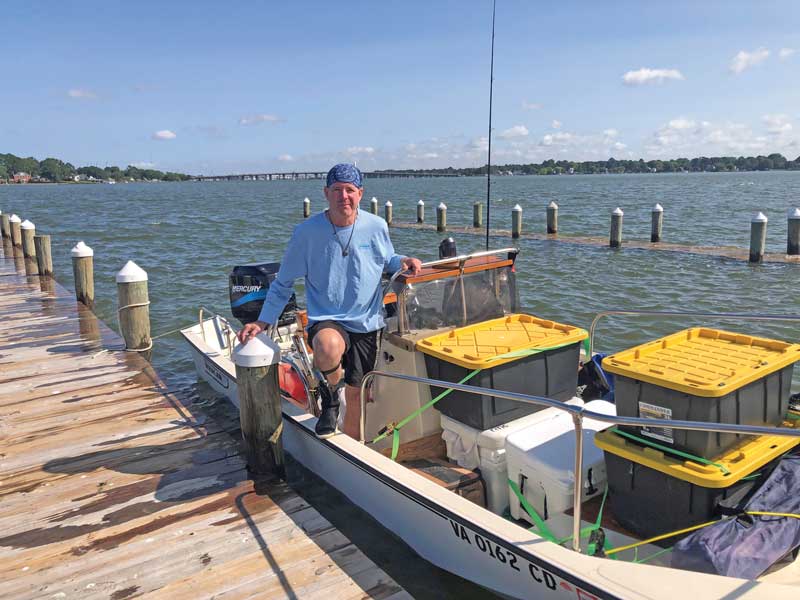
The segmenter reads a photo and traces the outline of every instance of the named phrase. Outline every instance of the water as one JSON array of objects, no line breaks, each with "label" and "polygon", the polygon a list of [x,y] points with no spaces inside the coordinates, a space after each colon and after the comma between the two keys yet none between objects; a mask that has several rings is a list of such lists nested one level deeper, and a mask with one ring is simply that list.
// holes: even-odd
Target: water
[{"label": "water", "polygon": [[[199,305],[228,316],[227,275],[234,264],[280,259],[292,226],[302,218],[302,198],[310,197],[314,212],[323,209],[322,181],[275,181],[269,182],[164,183],[114,185],[0,186],[0,210],[34,221],[38,232],[51,234],[55,276],[66,287],[73,288],[69,248],[82,239],[95,250],[96,313],[116,329],[116,293],[114,276],[127,260],[134,260],[149,276],[153,336],[195,323]],[[610,212],[619,205],[625,212],[625,239],[649,239],[651,208],[658,202],[665,208],[663,240],[674,243],[748,247],[750,217],[759,210],[769,217],[767,252],[785,252],[787,210],[800,205],[800,172],[765,172],[761,173],[530,177],[508,177],[492,179],[493,227],[509,228],[511,208],[518,203],[523,207],[526,231],[544,231],[545,208],[553,199],[558,205],[561,236],[608,236]],[[519,240],[518,270],[522,305],[532,314],[587,328],[597,311],[615,309],[684,310],[800,314],[800,300],[796,291],[800,265],[775,263],[753,266],[741,261],[691,254],[625,249],[621,251],[553,241]],[[444,201],[451,226],[471,225],[473,201],[485,201],[485,178],[367,179],[363,209],[372,196],[393,202],[395,222],[413,222],[418,199],[425,200],[428,220],[435,221],[435,206]],[[692,319],[658,320],[615,316],[599,325],[596,349],[618,350],[702,321]],[[192,385],[196,382],[191,356],[178,335],[168,335],[156,341],[152,361],[168,382],[176,386]],[[441,235],[433,231],[392,229],[391,235],[397,251],[433,260]],[[800,342],[800,326],[783,323],[737,323],[702,320],[703,324]],[[483,595],[479,590],[428,569],[423,581],[467,597]],[[461,252],[484,249],[482,236],[455,236]],[[364,544],[381,549],[386,537],[378,527]],[[493,247],[509,246],[509,238],[494,238]],[[388,571],[397,566],[390,557],[380,557]],[[413,565],[414,557],[407,552],[396,560]],[[351,514],[344,500],[338,501],[343,513]],[[793,391],[800,390],[796,374]],[[418,558],[417,570],[426,570]]]}]

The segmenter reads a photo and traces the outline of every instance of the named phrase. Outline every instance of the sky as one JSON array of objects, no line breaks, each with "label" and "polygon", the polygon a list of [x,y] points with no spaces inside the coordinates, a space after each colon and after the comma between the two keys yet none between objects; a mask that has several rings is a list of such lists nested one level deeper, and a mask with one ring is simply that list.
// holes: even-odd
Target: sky
[{"label": "sky", "polygon": [[[57,2],[44,0],[5,4],[0,42],[5,68],[0,84],[0,151],[42,159],[52,156],[78,165],[129,165],[198,174],[215,174],[327,170],[333,162],[354,161],[365,170],[481,166],[487,161],[492,0],[438,0],[306,2],[106,1]],[[796,0],[584,1],[497,0],[492,121],[492,164],[530,163],[546,160],[665,159],[683,157],[782,153],[792,160],[800,155],[800,3]]]}]

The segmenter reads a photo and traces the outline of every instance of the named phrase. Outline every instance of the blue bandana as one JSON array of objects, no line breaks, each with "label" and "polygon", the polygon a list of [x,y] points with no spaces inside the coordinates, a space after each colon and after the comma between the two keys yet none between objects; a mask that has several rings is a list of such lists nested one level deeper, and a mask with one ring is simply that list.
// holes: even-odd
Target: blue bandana
[{"label": "blue bandana", "polygon": [[359,188],[363,188],[362,179],[362,175],[360,171],[355,165],[347,163],[340,163],[331,168],[327,174],[326,187],[331,187],[335,182],[350,183]]}]

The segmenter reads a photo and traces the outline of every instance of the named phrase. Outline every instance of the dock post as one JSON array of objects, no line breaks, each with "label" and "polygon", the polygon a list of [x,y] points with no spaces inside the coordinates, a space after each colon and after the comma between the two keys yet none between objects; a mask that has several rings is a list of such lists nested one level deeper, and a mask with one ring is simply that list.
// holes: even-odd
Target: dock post
[{"label": "dock post", "polygon": [[116,278],[118,297],[118,311],[121,333],[125,340],[126,349],[142,353],[146,360],[150,359],[152,344],[150,332],[148,281],[147,273],[132,261],[129,260],[117,274]]},{"label": "dock post", "polygon": [[522,229],[522,216],[523,208],[517,203],[512,209],[512,238],[516,239],[520,237]]},{"label": "dock post", "polygon": [[284,459],[281,438],[282,423],[281,398],[278,376],[280,357],[280,350],[276,343],[263,333],[243,344],[238,345],[233,349],[232,358],[235,365],[241,428],[248,468],[251,473],[258,476],[273,475],[284,476]]},{"label": "dock post", "polygon": [[610,248],[620,248],[622,244],[622,238],[623,218],[624,214],[621,208],[617,207],[612,213],[610,232]]},{"label": "dock post", "polygon": [[378,201],[376,197],[372,197],[371,201],[370,202],[370,212],[374,215],[378,216]]},{"label": "dock post", "polygon": [[473,205],[473,228],[482,228],[483,222],[483,205],[479,202],[475,202]]},{"label": "dock post", "polygon": [[94,306],[94,289],[93,266],[93,250],[82,241],[80,241],[72,248],[71,253],[75,285],[76,296],[77,300],[93,310]]},{"label": "dock post", "polygon": [[0,236],[3,239],[10,239],[10,230],[9,215],[5,213],[0,212]]},{"label": "dock post", "polygon": [[392,202],[387,200],[384,207],[385,215],[385,219],[388,226],[392,226],[393,216],[393,207]]},{"label": "dock post", "polygon": [[9,219],[10,227],[10,236],[13,246],[17,247],[21,247],[21,221],[20,217],[13,213]]},{"label": "dock post", "polygon": [[417,223],[424,223],[425,213],[425,205],[424,200],[420,199],[417,204]]},{"label": "dock post", "polygon": [[663,224],[663,207],[658,203],[656,203],[651,212],[651,243],[657,243],[661,241]]},{"label": "dock post", "polygon": [[762,263],[765,250],[767,224],[768,219],[762,212],[758,212],[751,220],[751,229],[749,259],[749,263]]},{"label": "dock post", "polygon": [[34,235],[34,244],[39,274],[43,276],[52,277],[54,273],[53,268],[50,239],[50,235]]},{"label": "dock post", "polygon": [[35,225],[27,219],[20,224],[23,254],[25,261],[25,269],[27,275],[38,275],[39,273],[36,257],[36,253],[34,243]]},{"label": "dock post", "polygon": [[788,218],[787,247],[787,254],[792,255],[796,255],[800,254],[800,208],[789,209]]},{"label": "dock post", "polygon": [[307,196],[303,201],[303,216],[304,218],[308,218],[310,216],[311,212],[310,200]]},{"label": "dock post", "polygon": [[555,235],[558,231],[558,212],[559,208],[555,201],[551,201],[547,207],[546,212],[547,234],[551,234]]},{"label": "dock post", "polygon": [[437,232],[445,232],[447,228],[447,206],[441,201],[437,208]]}]

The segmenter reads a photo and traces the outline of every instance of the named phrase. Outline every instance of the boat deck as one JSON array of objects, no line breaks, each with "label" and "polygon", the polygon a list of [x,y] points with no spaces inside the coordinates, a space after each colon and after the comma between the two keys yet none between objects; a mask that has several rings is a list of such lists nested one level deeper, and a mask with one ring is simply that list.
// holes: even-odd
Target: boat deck
[{"label": "boat deck", "polygon": [[280,481],[254,486],[239,455],[236,425],[203,417],[192,404],[192,390],[170,390],[146,361],[136,354],[120,351],[124,342],[57,283],[21,274],[6,245],[0,264],[0,598],[100,598],[118,600],[135,597],[202,598],[411,598],[408,594],[306,502]]}]

